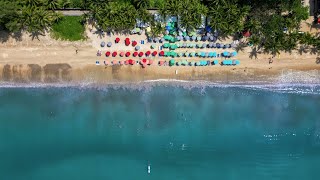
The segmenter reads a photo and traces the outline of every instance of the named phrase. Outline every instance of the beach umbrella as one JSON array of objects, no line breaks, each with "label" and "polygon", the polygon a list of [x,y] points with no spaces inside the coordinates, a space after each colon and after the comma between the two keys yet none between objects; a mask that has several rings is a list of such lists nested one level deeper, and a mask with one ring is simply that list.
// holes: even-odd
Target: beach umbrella
[{"label": "beach umbrella", "polygon": [[202,41],[206,41],[210,38],[208,36],[202,36]]},{"label": "beach umbrella", "polygon": [[174,65],[175,61],[176,60],[172,59],[169,61],[169,65],[172,66]]},{"label": "beach umbrella", "polygon": [[162,38],[158,40],[160,41],[158,42],[162,43],[166,40],[163,38]]},{"label": "beach umbrella", "polygon": [[170,35],[166,35],[162,38],[165,38],[163,39],[169,41],[172,37]]},{"label": "beach umbrella", "polygon": [[198,36],[196,40],[199,41],[201,40],[201,36]]},{"label": "beach umbrella", "polygon": [[185,41],[189,41],[190,39],[190,37],[189,36],[185,36],[184,39]]},{"label": "beach umbrella", "polygon": [[115,40],[115,43],[119,43],[120,42],[120,38],[117,37]]},{"label": "beach umbrella", "polygon": [[136,63],[134,60],[130,59],[129,58],[128,63],[131,65],[137,64]]},{"label": "beach umbrella", "polygon": [[136,51],[140,50],[140,46],[136,46],[135,49]]},{"label": "beach umbrella", "polygon": [[178,49],[179,48],[181,47],[181,44],[179,43],[176,44]]},{"label": "beach umbrella", "polygon": [[200,61],[196,62],[196,66],[200,66],[202,64],[199,62]]},{"label": "beach umbrella", "polygon": [[112,55],[114,57],[118,56],[117,55],[117,52],[113,52]]},{"label": "beach umbrella", "polygon": [[147,56],[148,56],[152,53],[149,51],[148,51],[144,54]]},{"label": "beach umbrella", "polygon": [[129,46],[130,42],[130,40],[131,39],[127,38],[125,40],[125,45],[128,46]]},{"label": "beach umbrella", "polygon": [[167,31],[166,29],[165,34],[168,35],[169,33],[168,29]]},{"label": "beach umbrella", "polygon": [[194,35],[190,38],[194,41],[196,40],[196,36]]},{"label": "beach umbrella", "polygon": [[187,46],[186,42],[185,44],[184,42],[182,45],[183,48],[186,48]]},{"label": "beach umbrella", "polygon": [[109,65],[109,61],[105,60],[107,61],[104,61],[105,66],[106,65]]},{"label": "beach umbrella", "polygon": [[227,44],[226,47],[227,48],[231,48],[231,44]]},{"label": "beach umbrella", "polygon": [[157,51],[153,51],[152,56],[156,56],[157,55]]},{"label": "beach umbrella", "polygon": [[223,49],[224,49],[228,46],[225,45],[223,45]]},{"label": "beach umbrella", "polygon": [[211,41],[208,45],[208,48],[212,48],[213,47],[213,43]]},{"label": "beach umbrella", "polygon": [[184,54],[185,57],[188,57],[189,55],[188,51],[187,53],[186,51]]},{"label": "beach umbrella", "polygon": [[139,52],[138,56],[141,57],[142,57],[144,53],[143,52]]},{"label": "beach umbrella", "polygon": [[235,51],[231,53],[232,58],[233,57],[237,55],[237,52]]},{"label": "beach umbrella", "polygon": [[180,35],[179,37],[178,35],[176,39],[178,40],[176,41],[178,41],[182,40],[181,39]]},{"label": "beach umbrella", "polygon": [[138,52],[134,52],[133,55],[134,57],[138,56]]},{"label": "beach umbrella", "polygon": [[164,51],[160,51],[159,55],[162,56],[164,56],[165,52],[164,54]]},{"label": "beach umbrella", "polygon": [[159,38],[154,38],[154,42],[157,43],[159,42]]},{"label": "beach umbrella", "polygon": [[149,60],[148,63],[148,65],[152,65],[153,64],[153,60]]},{"label": "beach umbrella", "polygon": [[119,64],[122,65],[124,64],[124,61],[120,60],[122,61],[119,61]]},{"label": "beach umbrella", "polygon": [[197,44],[196,47],[199,48],[201,47],[201,44]]},{"label": "beach umbrella", "polygon": [[228,57],[229,56],[229,52],[225,51],[222,53],[224,57]]},{"label": "beach umbrella", "polygon": [[205,48],[206,47],[206,43],[203,43],[201,48]]},{"label": "beach umbrella", "polygon": [[133,41],[132,44],[133,47],[137,45],[137,42],[135,41]]},{"label": "beach umbrella", "polygon": [[217,47],[215,43],[213,43],[212,47],[215,48]]},{"label": "beach umbrella", "polygon": [[201,56],[204,57],[206,57],[206,53],[205,52],[201,52]]},{"label": "beach umbrella", "polygon": [[148,37],[147,40],[150,44],[153,40],[151,37]]},{"label": "beach umbrella", "polygon": [[148,62],[148,60],[146,59],[142,59],[141,63],[143,64],[147,64]]},{"label": "beach umbrella", "polygon": [[190,44],[190,47],[193,48],[197,45],[194,44]]},{"label": "beach umbrella", "polygon": [[213,36],[218,37],[218,32],[216,30],[213,34]]},{"label": "beach umbrella", "polygon": [[111,53],[108,51],[104,54],[108,57],[109,57]]},{"label": "beach umbrella", "polygon": [[234,43],[232,43],[231,46],[232,48],[236,48],[238,46]]},{"label": "beach umbrella", "polygon": [[170,47],[171,50],[173,50],[177,49],[177,45],[176,44],[172,44]]},{"label": "beach umbrella", "polygon": [[105,42],[103,42],[105,41],[101,42],[100,46],[103,47],[105,46]]},{"label": "beach umbrella", "polygon": [[152,44],[150,47],[152,49],[156,48],[154,47],[156,46]]},{"label": "beach umbrella", "polygon": [[170,44],[168,43],[166,43],[162,45],[164,46],[162,47],[166,48],[170,47]]},{"label": "beach umbrella", "polygon": [[112,63],[113,65],[117,65],[119,63],[115,60],[113,60]]},{"label": "beach umbrella", "polygon": [[170,52],[166,52],[168,51],[164,52],[164,56],[167,57],[171,55]]},{"label": "beach umbrella", "polygon": [[213,52],[213,57],[217,57],[217,53],[215,52]]},{"label": "beach umbrella", "polygon": [[126,54],[123,52],[121,52],[120,55],[122,57]]},{"label": "beach umbrella", "polygon": [[159,65],[162,66],[164,63],[164,61],[159,61]]},{"label": "beach umbrella", "polygon": [[172,57],[176,57],[177,55],[177,53],[173,51],[170,52],[170,53]]},{"label": "beach umbrella", "polygon": [[208,54],[208,57],[212,57],[213,55],[212,51],[211,53],[210,51]]},{"label": "beach umbrella", "polygon": [[108,47],[111,47],[112,45],[111,41],[110,43],[109,41],[107,44]]},{"label": "beach umbrella", "polygon": [[195,65],[195,61],[193,61],[189,63],[191,65],[189,66],[194,66]]},{"label": "beach umbrella", "polygon": [[130,56],[131,53],[130,52],[126,52],[125,56],[127,57]]},{"label": "beach umbrella", "polygon": [[217,48],[221,48],[221,47],[220,43],[217,43],[216,46]]},{"label": "beach umbrella", "polygon": [[180,52],[182,53],[179,53],[179,57],[183,57],[184,53]]},{"label": "beach umbrella", "polygon": [[196,56],[200,56],[201,54],[201,52],[197,52],[196,55]]},{"label": "beach umbrella", "polygon": [[191,58],[192,57],[196,56],[196,54],[197,53],[193,52],[191,53],[190,54]]}]

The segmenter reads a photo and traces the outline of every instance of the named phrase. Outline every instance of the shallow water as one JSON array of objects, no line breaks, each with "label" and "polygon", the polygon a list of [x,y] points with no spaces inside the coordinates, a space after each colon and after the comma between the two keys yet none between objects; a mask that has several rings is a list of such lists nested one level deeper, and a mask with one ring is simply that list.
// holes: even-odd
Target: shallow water
[{"label": "shallow water", "polygon": [[[95,179],[235,179],[319,179],[320,155],[320,86],[290,86],[255,87],[247,86],[217,86],[198,88],[187,88],[168,85],[161,85],[148,88],[98,88],[55,87],[47,88],[0,88],[0,179],[30,179],[34,180],[53,179],[67,180],[74,179],[80,180]],[[147,173],[147,164],[151,164],[151,174]]]}]

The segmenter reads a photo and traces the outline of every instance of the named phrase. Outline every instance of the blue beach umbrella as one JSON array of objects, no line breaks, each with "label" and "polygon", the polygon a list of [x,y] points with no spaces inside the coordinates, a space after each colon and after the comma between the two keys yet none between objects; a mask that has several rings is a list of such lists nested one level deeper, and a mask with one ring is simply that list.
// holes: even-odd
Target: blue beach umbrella
[{"label": "blue beach umbrella", "polygon": [[216,46],[217,48],[221,48],[221,44],[219,43],[217,43]]},{"label": "blue beach umbrella", "polygon": [[105,42],[103,42],[105,41],[101,42],[100,46],[103,47],[105,46]]},{"label": "blue beach umbrella", "polygon": [[191,38],[194,42],[196,40],[196,36],[192,36]]},{"label": "blue beach umbrella", "polygon": [[231,53],[232,58],[233,57],[237,55],[237,52],[235,51]]},{"label": "blue beach umbrella", "polygon": [[212,48],[216,48],[217,47],[215,43],[213,43]]},{"label": "blue beach umbrella", "polygon": [[201,48],[205,48],[206,47],[206,43],[203,43]]},{"label": "blue beach umbrella", "polygon": [[210,39],[209,38],[208,36],[203,36],[202,39],[202,41],[206,41]]},{"label": "blue beach umbrella", "polygon": [[190,37],[189,36],[185,36],[184,39],[185,41],[189,41],[190,39]]},{"label": "blue beach umbrella", "polygon": [[213,57],[217,57],[217,53],[215,52],[213,52]]},{"label": "blue beach umbrella", "polygon": [[228,57],[229,56],[229,52],[225,51],[222,53],[224,57]]}]

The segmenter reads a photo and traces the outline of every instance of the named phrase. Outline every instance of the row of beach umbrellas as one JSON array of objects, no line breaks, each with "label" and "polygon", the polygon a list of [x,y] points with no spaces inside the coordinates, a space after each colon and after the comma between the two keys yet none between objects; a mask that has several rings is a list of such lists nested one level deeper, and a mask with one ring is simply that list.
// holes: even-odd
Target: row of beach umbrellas
[{"label": "row of beach umbrellas", "polygon": [[[170,57],[218,57],[221,55],[215,52],[183,52],[178,53],[173,51],[168,51],[164,52],[163,56]],[[237,53],[236,51],[232,52],[228,52],[226,51],[220,54],[222,55],[220,56],[225,57],[233,57],[237,55]]]},{"label": "row of beach umbrellas", "polygon": [[[142,52],[136,52],[132,53],[133,58],[134,57],[138,57],[136,56],[142,57],[143,55],[148,56],[153,55],[151,56],[155,56],[159,53],[157,51],[152,51],[154,52],[148,51],[144,52],[146,53]],[[105,56],[109,57],[110,56],[115,57],[119,54],[115,51],[111,53],[110,51],[107,51],[105,54]],[[124,56],[128,57],[132,54],[129,52],[121,52],[120,51],[119,56],[124,57]],[[161,57],[161,53],[163,57],[164,53],[162,50],[159,54]]]},{"label": "row of beach umbrellas", "polygon": [[237,46],[234,44],[230,44],[214,43],[204,43],[200,44],[186,43],[176,43],[178,44],[172,43],[164,43],[163,46],[163,48],[168,48],[172,50],[174,50],[178,48],[224,48],[222,49],[230,48],[234,48]]}]

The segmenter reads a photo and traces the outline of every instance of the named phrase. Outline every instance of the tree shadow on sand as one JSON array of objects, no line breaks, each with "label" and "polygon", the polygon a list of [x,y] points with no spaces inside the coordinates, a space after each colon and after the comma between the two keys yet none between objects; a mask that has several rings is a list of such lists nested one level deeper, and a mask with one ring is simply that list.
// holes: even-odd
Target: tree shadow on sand
[{"label": "tree shadow on sand", "polygon": [[253,47],[252,50],[249,55],[249,58],[253,59],[253,58],[257,59],[259,54],[263,53],[261,52],[259,47]]},{"label": "tree shadow on sand", "polygon": [[32,32],[30,35],[30,36],[32,39],[32,40],[36,39],[40,41],[39,36],[45,36],[45,34],[44,34],[39,31],[35,32]]},{"label": "tree shadow on sand", "polygon": [[12,33],[2,30],[0,32],[0,42],[3,43],[7,42],[8,41],[10,37],[17,41],[22,41],[22,32],[20,31]]},{"label": "tree shadow on sand", "polygon": [[320,62],[320,57],[317,57],[316,60],[316,64],[318,64],[319,66]]}]

